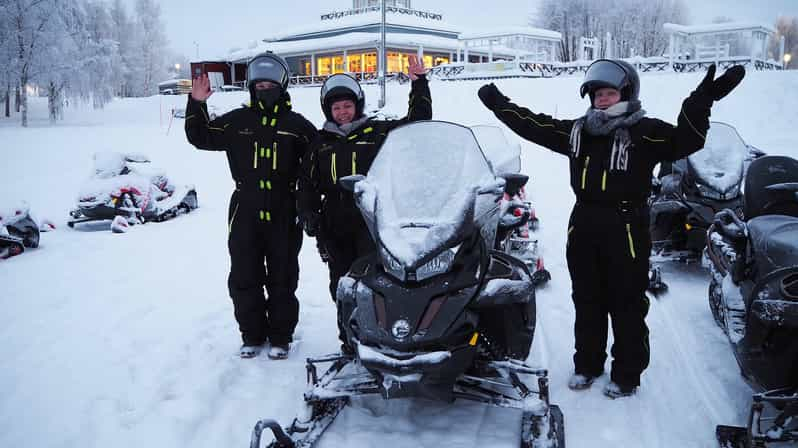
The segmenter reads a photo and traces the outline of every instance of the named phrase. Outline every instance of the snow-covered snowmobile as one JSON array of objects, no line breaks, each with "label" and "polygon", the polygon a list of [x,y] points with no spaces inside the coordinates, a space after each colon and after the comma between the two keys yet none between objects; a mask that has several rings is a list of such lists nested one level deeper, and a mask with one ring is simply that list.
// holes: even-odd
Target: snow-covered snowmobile
[{"label": "snow-covered snowmobile", "polygon": [[[752,161],[745,181],[743,211],[745,222],[740,218],[736,210],[726,209],[716,215],[708,233],[707,255],[710,261],[711,279],[709,289],[709,304],[715,320],[729,338],[743,375],[757,392],[754,396],[747,428],[718,426],[716,432],[719,441],[723,447],[764,447],[776,442],[798,443],[798,160],[782,156],[765,156]],[[768,413],[776,413],[775,419],[767,417]]]},{"label": "snow-covered snowmobile", "polygon": [[[564,446],[564,426],[561,410],[549,402],[547,371],[524,364],[530,350],[536,322],[535,291],[529,271],[523,261],[493,249],[500,217],[500,204],[507,182],[494,174],[470,128],[446,122],[422,121],[398,127],[388,135],[367,176],[350,176],[339,181],[352,191],[379,251],[357,260],[339,283],[337,295],[338,316],[344,327],[351,354],[346,351],[307,361],[309,388],[304,397],[308,412],[284,429],[273,420],[262,420],[254,427],[250,447],[259,447],[263,430],[271,429],[276,439],[268,447],[313,446],[352,396],[375,394],[384,398],[417,397],[447,401],[462,399],[521,410],[521,447]],[[330,365],[321,375],[316,368],[321,365]]]},{"label": "snow-covered snowmobile", "polygon": [[41,226],[31,217],[28,206],[24,203],[12,210],[0,211],[0,259],[6,259],[24,252],[25,248],[35,248],[39,246],[40,232],[44,232],[55,229],[54,225],[48,221],[43,221]]},{"label": "snow-covered snowmobile", "polygon": [[111,230],[115,232],[125,232],[130,225],[152,221],[158,222],[167,220],[197,208],[198,204],[196,191],[192,185],[179,186],[171,183],[164,173],[149,166],[150,161],[146,156],[139,154],[123,154],[111,152],[94,154],[94,175],[81,187],[77,207],[69,212],[72,219],[67,223],[70,228],[82,223],[111,220]]},{"label": "snow-covered snowmobile", "polygon": [[661,166],[658,177],[654,182],[653,194],[650,203],[650,228],[652,240],[651,268],[649,290],[655,292],[663,291],[667,287],[662,280],[659,264],[665,261],[695,262],[700,260],[706,245],[707,231],[718,211],[729,208],[742,216],[742,202],[741,187],[747,161],[759,154],[756,149],[747,145],[732,126],[719,122],[711,122],[704,148],[686,158]]},{"label": "snow-covered snowmobile", "polygon": [[507,183],[501,204],[501,214],[499,230],[496,240],[496,249],[522,260],[532,272],[533,283],[537,286],[542,286],[551,279],[551,275],[545,268],[543,258],[539,253],[539,241],[533,238],[533,232],[538,229],[539,221],[532,203],[527,200],[525,186],[529,179],[526,175],[521,174],[520,143],[510,144],[501,128],[494,126],[478,125],[471,128],[495,174],[504,178]]}]

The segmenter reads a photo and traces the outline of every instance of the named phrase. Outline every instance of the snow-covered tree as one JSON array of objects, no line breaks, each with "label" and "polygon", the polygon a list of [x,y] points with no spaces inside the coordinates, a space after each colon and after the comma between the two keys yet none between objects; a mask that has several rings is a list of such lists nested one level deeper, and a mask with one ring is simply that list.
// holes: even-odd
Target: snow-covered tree
[{"label": "snow-covered tree", "polygon": [[156,93],[158,81],[167,78],[166,46],[168,42],[165,36],[164,27],[161,17],[160,6],[153,0],[137,0],[135,8],[136,14],[136,24],[139,31],[137,46],[141,56],[141,64],[140,68],[142,75],[140,80],[139,95],[150,95]]},{"label": "snow-covered tree", "polygon": [[532,25],[557,31],[562,34],[560,56],[563,61],[572,61],[579,57],[580,37],[597,38],[603,43],[598,57],[606,55],[608,50],[604,42],[607,32],[612,35],[611,54],[616,57],[628,57],[632,55],[652,56],[661,54],[667,49],[668,39],[662,25],[667,22],[686,23],[687,9],[683,0],[607,0],[599,2],[584,0],[542,0]]},{"label": "snow-covered tree", "polygon": [[775,25],[776,33],[771,42],[769,52],[776,60],[779,56],[779,49],[781,38],[784,37],[784,48],[785,54],[790,54],[791,58],[784,68],[791,69],[798,69],[798,40],[798,18],[794,17],[781,16],[777,20]]}]

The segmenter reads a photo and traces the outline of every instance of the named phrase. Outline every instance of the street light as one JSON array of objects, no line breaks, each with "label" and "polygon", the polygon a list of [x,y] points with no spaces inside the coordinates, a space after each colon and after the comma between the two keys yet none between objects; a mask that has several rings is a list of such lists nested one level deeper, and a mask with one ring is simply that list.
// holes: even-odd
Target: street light
[{"label": "street light", "polygon": [[179,71],[181,67],[182,66],[178,63],[176,63],[174,64],[175,70],[179,72]]},{"label": "street light", "polygon": [[790,62],[792,57],[790,53],[785,53],[783,57],[784,64],[785,68]]}]

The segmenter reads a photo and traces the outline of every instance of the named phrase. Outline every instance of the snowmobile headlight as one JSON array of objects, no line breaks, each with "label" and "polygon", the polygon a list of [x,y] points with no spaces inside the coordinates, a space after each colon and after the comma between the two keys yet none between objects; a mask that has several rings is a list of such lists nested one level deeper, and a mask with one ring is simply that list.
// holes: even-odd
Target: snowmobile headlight
[{"label": "snowmobile headlight", "polygon": [[734,186],[723,194],[710,187],[699,183],[697,184],[700,195],[707,198],[715,200],[727,200],[732,199],[738,196],[740,192],[740,185],[738,184]]},{"label": "snowmobile headlight", "polygon": [[416,271],[416,279],[419,281],[448,272],[452,265],[460,245],[445,250],[433,259],[421,266]]},{"label": "snowmobile headlight", "polygon": [[383,254],[383,267],[387,273],[401,281],[413,280],[414,281],[421,281],[447,272],[450,270],[456,255],[461,245],[456,246],[445,250],[428,262],[420,266],[413,272],[406,272],[403,266],[395,259],[387,254]]}]

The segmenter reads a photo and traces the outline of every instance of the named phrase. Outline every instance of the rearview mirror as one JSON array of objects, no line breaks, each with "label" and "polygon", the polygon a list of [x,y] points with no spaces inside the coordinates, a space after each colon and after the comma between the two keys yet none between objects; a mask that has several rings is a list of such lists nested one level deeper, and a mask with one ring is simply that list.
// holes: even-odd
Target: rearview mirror
[{"label": "rearview mirror", "polygon": [[338,180],[339,185],[345,190],[350,192],[354,192],[354,188],[355,184],[365,179],[366,177],[362,175],[358,174],[356,175],[352,175],[346,176]]}]

